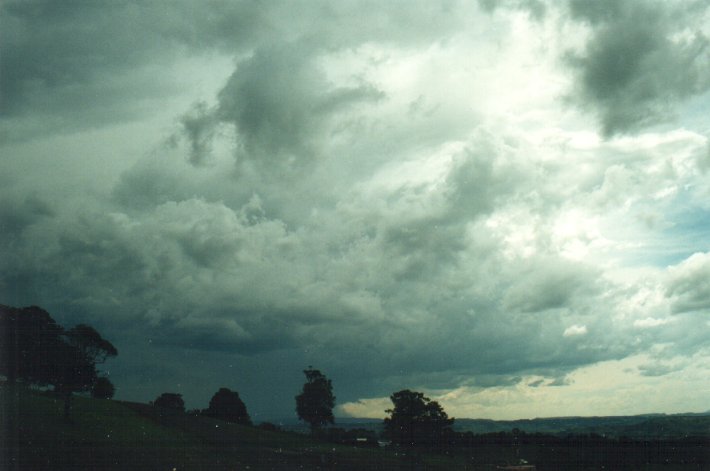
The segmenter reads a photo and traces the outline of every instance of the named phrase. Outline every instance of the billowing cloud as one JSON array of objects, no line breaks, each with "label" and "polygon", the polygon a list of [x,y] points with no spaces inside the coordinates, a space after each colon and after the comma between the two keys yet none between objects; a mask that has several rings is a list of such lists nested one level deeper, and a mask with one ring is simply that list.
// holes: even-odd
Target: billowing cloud
[{"label": "billowing cloud", "polygon": [[694,95],[702,94],[710,88],[710,66],[708,50],[710,42],[706,28],[707,11],[700,2],[678,3],[634,1],[616,2],[612,1],[592,2],[572,0],[570,6],[572,18],[586,22],[590,29],[589,38],[582,52],[571,55],[569,60],[578,73],[577,97],[597,113],[605,136],[634,131],[653,124],[664,122],[675,116],[675,105],[680,101]]},{"label": "billowing cloud", "polygon": [[575,324],[565,329],[563,336],[567,337],[585,335],[588,333],[587,328],[585,325],[579,325]]},{"label": "billowing cloud", "polygon": [[322,131],[333,132],[330,128],[322,129],[328,119],[339,112],[359,103],[375,101],[384,98],[384,93],[367,84],[350,87],[339,87],[329,84],[323,72],[315,63],[316,56],[312,45],[296,43],[285,45],[274,46],[265,50],[258,49],[250,58],[239,64],[236,70],[220,93],[220,101],[217,113],[220,119],[234,124],[239,133],[247,158],[265,160],[274,165],[274,159],[284,159],[303,160],[318,154],[318,149],[312,147],[323,138]]},{"label": "billowing cloud", "polygon": [[673,311],[679,313],[693,311],[704,311],[710,308],[710,255],[707,253],[697,253],[670,269],[670,279],[668,283],[667,294],[673,301]]},{"label": "billowing cloud", "polygon": [[[632,383],[636,395],[655,378],[695,369],[706,353],[704,330],[707,226],[696,222],[707,212],[707,136],[691,114],[686,127],[631,134],[647,124],[641,110],[701,94],[700,62],[687,55],[703,38],[678,34],[671,8],[612,2],[600,10],[577,3],[510,2],[495,8],[488,2],[363,5],[358,2],[258,3],[216,2],[180,2],[168,13],[158,6],[124,2],[107,9],[54,9],[42,2],[4,4],[3,21],[18,27],[3,30],[14,52],[0,60],[23,62],[8,73],[1,95],[13,94],[0,125],[17,139],[3,143],[0,165],[0,296],[6,305],[40,304],[66,325],[88,321],[114,342],[122,353],[110,368],[123,397],[148,401],[164,390],[182,390],[189,403],[200,407],[219,386],[237,388],[254,414],[289,414],[305,366],[312,363],[333,378],[342,413],[373,415],[393,390],[423,388],[466,414],[522,415],[524,406],[555,397],[576,414],[584,407],[601,407],[614,385],[590,387],[602,366],[615,369],[611,377]],[[603,140],[584,112],[562,99],[572,86],[584,105],[598,111],[608,135]],[[575,41],[574,75],[560,60]],[[608,61],[623,50],[631,59],[617,69]],[[53,40],[52,59],[42,63],[38,50]],[[71,30],[77,30],[73,50],[59,44]],[[670,75],[658,65],[665,60],[683,74]],[[102,95],[98,102],[76,101],[82,93]],[[645,24],[632,24],[631,11],[647,15]],[[46,33],[23,36],[19,29]]]}]

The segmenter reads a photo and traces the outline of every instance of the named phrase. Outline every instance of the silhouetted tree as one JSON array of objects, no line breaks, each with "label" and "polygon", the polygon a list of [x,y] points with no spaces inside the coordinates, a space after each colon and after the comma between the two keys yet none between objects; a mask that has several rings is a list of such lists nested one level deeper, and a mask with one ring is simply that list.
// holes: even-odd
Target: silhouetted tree
[{"label": "silhouetted tree", "polygon": [[113,397],[115,393],[115,387],[109,379],[105,377],[100,377],[96,379],[93,385],[91,392],[92,397],[102,399],[109,399]]},{"label": "silhouetted tree", "polygon": [[51,317],[46,311],[36,306],[21,308],[14,308],[0,305],[0,372],[11,383],[21,380],[29,384],[41,386],[53,385],[55,391],[65,399],[64,410],[65,419],[69,419],[72,394],[76,392],[90,391],[97,379],[96,363],[104,361],[107,356],[115,356],[117,352],[114,346],[100,336],[96,330],[87,325],[80,325],[66,332]]},{"label": "silhouetted tree", "polygon": [[56,393],[63,397],[64,401],[64,417],[67,422],[70,418],[70,412],[73,392],[81,392],[90,391],[98,377],[95,365],[80,349],[72,345],[65,343],[61,343],[54,353],[54,359],[56,364],[52,381]]},{"label": "silhouetted tree", "polygon": [[205,415],[226,421],[246,425],[251,425],[251,421],[244,403],[240,398],[238,392],[225,388],[221,388],[215,393],[210,401],[208,409],[205,410]]},{"label": "silhouetted tree", "polygon": [[334,419],[332,411],[335,403],[335,397],[332,391],[332,382],[318,370],[313,369],[310,366],[304,373],[306,377],[306,382],[303,387],[302,393],[296,396],[296,411],[300,419],[308,423],[313,431],[329,423],[334,423]]},{"label": "silhouetted tree", "polygon": [[93,327],[85,324],[80,324],[66,332],[66,337],[69,344],[74,346],[80,350],[85,357],[95,364],[99,364],[104,363],[107,357],[115,357],[118,353],[117,349],[107,340],[103,338]]},{"label": "silhouetted tree", "polygon": [[451,426],[455,420],[449,418],[444,410],[436,401],[432,401],[421,393],[408,390],[402,390],[391,395],[390,398],[395,408],[386,410],[391,416],[384,419],[385,434],[394,442],[403,445],[435,445],[441,443],[444,437],[451,432]]},{"label": "silhouetted tree", "polygon": [[54,383],[56,364],[56,352],[62,343],[61,337],[63,330],[46,311],[36,306],[21,308],[0,305],[0,374],[6,377],[9,383],[14,383],[19,380],[35,385],[44,386]]},{"label": "silhouetted tree", "polygon": [[184,401],[181,394],[171,393],[162,393],[152,404],[153,406],[159,408],[183,412],[185,411]]},{"label": "silhouetted tree", "polygon": [[92,391],[99,378],[96,369],[96,365],[104,362],[109,357],[114,357],[118,354],[117,350],[109,341],[104,339],[93,327],[85,324],[78,324],[63,335],[68,348],[63,348],[65,352],[64,363],[59,369],[61,377],[56,389],[63,393],[65,400],[65,420],[69,419],[72,392]]}]

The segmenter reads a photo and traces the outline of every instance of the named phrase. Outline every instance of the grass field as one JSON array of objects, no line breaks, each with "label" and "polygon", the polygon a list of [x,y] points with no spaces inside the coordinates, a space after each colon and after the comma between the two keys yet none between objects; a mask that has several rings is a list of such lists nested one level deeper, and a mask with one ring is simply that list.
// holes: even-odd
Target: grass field
[{"label": "grass field", "polygon": [[65,423],[62,417],[63,402],[49,395],[28,391],[19,392],[16,405],[4,390],[1,398],[4,404],[3,425],[3,470],[227,470],[367,470],[451,469],[453,461],[440,457],[408,456],[380,449],[364,449],[319,442],[294,433],[268,431],[226,423],[215,419],[180,414],[161,416],[149,405],[74,397],[71,423]]},{"label": "grass field", "polygon": [[493,444],[476,445],[470,449],[459,448],[447,454],[405,450],[351,447],[317,441],[296,433],[267,431],[228,423],[205,417],[180,414],[161,414],[149,405],[78,397],[74,398],[71,424],[62,420],[63,402],[49,394],[20,390],[16,395],[0,389],[2,432],[2,470],[166,470],[344,470],[494,470],[497,466],[524,458],[537,465],[537,470],[603,469],[665,471],[710,469],[710,450],[707,443],[624,443],[614,442],[577,446],[573,442],[562,445],[523,444],[516,446]]}]

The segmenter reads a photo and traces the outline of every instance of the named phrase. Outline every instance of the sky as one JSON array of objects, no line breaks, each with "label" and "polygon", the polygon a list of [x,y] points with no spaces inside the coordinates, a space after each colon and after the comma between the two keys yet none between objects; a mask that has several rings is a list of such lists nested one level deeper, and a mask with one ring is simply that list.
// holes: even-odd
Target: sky
[{"label": "sky", "polygon": [[391,393],[406,388],[424,392],[454,417],[509,419],[556,416],[699,412],[710,408],[710,0],[601,0],[292,1],[164,0],[79,1],[5,0],[0,7],[0,303],[15,306],[40,305],[65,327],[88,322],[113,343],[120,354],[102,366],[118,390],[115,398],[148,402],[164,392],[182,393],[188,408],[203,408],[221,386],[239,392],[255,422],[292,415],[309,364],[333,380],[337,416],[384,417]]}]

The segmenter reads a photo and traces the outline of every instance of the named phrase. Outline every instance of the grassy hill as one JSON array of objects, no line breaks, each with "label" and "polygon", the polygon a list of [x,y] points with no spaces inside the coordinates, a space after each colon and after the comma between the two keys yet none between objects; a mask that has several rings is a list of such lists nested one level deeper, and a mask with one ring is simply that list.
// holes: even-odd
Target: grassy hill
[{"label": "grassy hill", "polygon": [[180,470],[322,470],[374,470],[423,469],[436,470],[457,469],[456,464],[443,456],[404,456],[393,451],[350,447],[315,441],[295,433],[266,431],[253,427],[245,427],[205,417],[178,414],[160,415],[149,405],[77,397],[73,400],[72,423],[65,423],[62,417],[63,403],[51,395],[25,390],[14,396],[4,390],[0,394],[3,405],[2,426],[2,469],[13,470]]},{"label": "grassy hill", "polygon": [[[313,440],[304,435],[290,432],[277,432],[236,425],[205,417],[182,414],[162,414],[147,404],[75,397],[71,423],[64,423],[62,401],[49,394],[26,390],[16,390],[18,394],[8,394],[8,390],[0,388],[0,470],[60,471],[67,470],[303,470],[495,470],[498,465],[517,462],[522,457],[537,465],[537,471],[579,469],[612,469],[658,471],[710,469],[710,449],[708,441],[631,442],[615,441],[588,442],[523,440],[519,443],[479,443],[469,448],[453,448],[447,454],[399,449],[359,448]],[[666,427],[660,417],[650,417],[641,426],[643,433]]]}]

